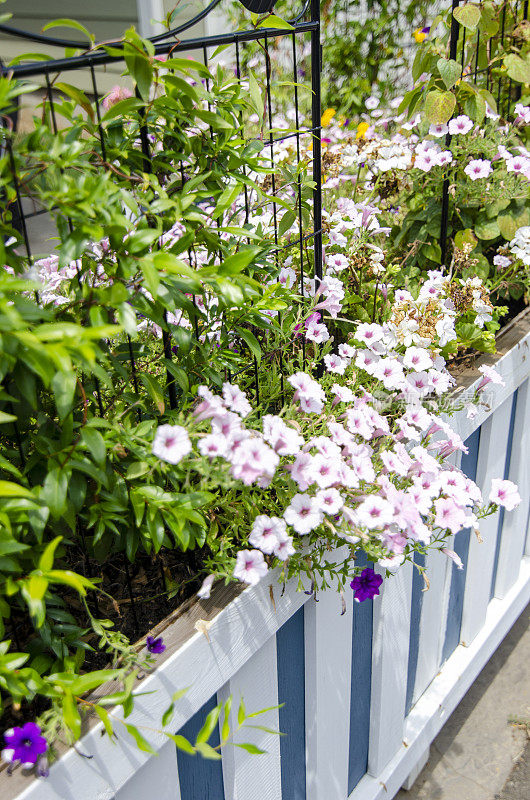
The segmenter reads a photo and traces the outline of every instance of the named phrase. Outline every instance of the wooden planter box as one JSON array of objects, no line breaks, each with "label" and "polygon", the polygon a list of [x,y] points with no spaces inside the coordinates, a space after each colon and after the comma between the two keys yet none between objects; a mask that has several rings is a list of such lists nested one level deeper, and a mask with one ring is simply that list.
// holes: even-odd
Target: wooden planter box
[{"label": "wooden planter box", "polygon": [[[168,646],[155,671],[139,683],[139,691],[156,693],[139,697],[128,721],[135,723],[159,754],[157,758],[139,751],[118,723],[118,743],[112,743],[95,723],[79,743],[79,749],[94,756],[89,760],[69,749],[52,768],[48,780],[27,779],[17,772],[10,778],[0,775],[0,797],[8,800],[192,800],[390,800],[403,784],[414,779],[426,760],[431,742],[530,599],[530,542],[527,536],[530,490],[530,314],[524,311],[499,335],[497,356],[481,358],[478,363],[495,363],[505,382],[505,387],[490,384],[484,394],[487,404],[472,421],[461,412],[451,421],[470,447],[460,466],[487,492],[492,477],[507,477],[518,483],[523,500],[515,512],[497,514],[481,522],[482,544],[469,532],[458,533],[454,543],[466,566],[460,571],[438,551],[426,557],[430,588],[426,593],[419,573],[409,563],[383,584],[382,595],[374,601],[356,605],[346,593],[346,612],[341,616],[341,597],[333,590],[319,594],[318,602],[289,583],[283,591],[273,574],[254,588],[217,587],[209,601],[192,601],[159,626]],[[259,730],[246,730],[239,741],[252,741],[268,753],[253,757],[240,748],[227,747],[218,762],[178,753],[173,743],[155,731],[174,691],[187,686],[191,688],[177,706],[172,729],[193,738],[209,707],[232,693],[235,707],[242,694],[248,711],[286,704],[255,721],[288,734],[282,738]],[[460,376],[457,398],[472,394],[479,379],[475,366]]]}]

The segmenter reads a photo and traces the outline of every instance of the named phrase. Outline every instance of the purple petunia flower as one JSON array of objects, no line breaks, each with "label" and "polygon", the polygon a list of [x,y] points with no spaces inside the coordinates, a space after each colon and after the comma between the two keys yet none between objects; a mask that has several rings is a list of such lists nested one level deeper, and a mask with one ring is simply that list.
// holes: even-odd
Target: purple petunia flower
[{"label": "purple petunia flower", "polygon": [[373,599],[374,596],[379,595],[379,588],[383,581],[382,576],[376,574],[372,568],[365,568],[362,572],[360,576],[355,576],[350,585],[355,593],[355,600],[358,602],[362,602],[368,599]]},{"label": "purple petunia flower", "polygon": [[29,722],[20,727],[15,727],[4,732],[5,748],[2,752],[2,759],[11,763],[20,762],[23,768],[28,768],[33,766],[48,747],[46,739],[42,736],[40,727],[35,722]]},{"label": "purple petunia flower", "polygon": [[151,653],[155,656],[157,656],[164,652],[166,648],[164,641],[161,636],[154,637],[149,635],[145,641],[145,645],[149,651]]}]

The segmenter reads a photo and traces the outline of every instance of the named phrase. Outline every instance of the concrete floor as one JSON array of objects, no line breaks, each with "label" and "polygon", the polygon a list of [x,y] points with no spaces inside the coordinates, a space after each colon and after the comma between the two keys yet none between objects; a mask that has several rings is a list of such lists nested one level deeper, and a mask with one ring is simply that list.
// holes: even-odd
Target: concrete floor
[{"label": "concrete floor", "polygon": [[431,746],[429,761],[410,791],[400,790],[395,800],[530,800],[530,606],[528,606],[460,703]]}]

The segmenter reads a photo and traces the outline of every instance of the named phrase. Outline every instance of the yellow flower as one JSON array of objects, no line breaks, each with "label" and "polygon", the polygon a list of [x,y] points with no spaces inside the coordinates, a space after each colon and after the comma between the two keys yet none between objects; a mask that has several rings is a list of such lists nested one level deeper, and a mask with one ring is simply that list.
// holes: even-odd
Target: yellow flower
[{"label": "yellow flower", "polygon": [[356,139],[360,139],[364,138],[365,135],[370,126],[368,122],[362,122],[358,124],[357,128]]},{"label": "yellow flower", "polygon": [[415,30],[413,35],[416,42],[418,43],[422,43],[425,39],[427,35],[423,30],[418,28],[419,29]]},{"label": "yellow flower", "polygon": [[321,118],[321,123],[322,127],[327,127],[335,115],[336,111],[332,108],[326,109]]}]

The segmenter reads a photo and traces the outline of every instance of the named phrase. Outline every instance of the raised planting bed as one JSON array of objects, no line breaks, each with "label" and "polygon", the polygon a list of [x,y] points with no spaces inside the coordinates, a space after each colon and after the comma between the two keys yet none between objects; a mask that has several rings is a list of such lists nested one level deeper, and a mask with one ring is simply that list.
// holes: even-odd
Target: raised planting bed
[{"label": "raised planting bed", "polygon": [[[477,364],[461,372],[455,397],[472,396],[479,381],[476,366],[493,363],[506,385],[490,385],[482,397],[485,402],[473,420],[458,412],[452,423],[465,439],[470,452],[462,457],[461,468],[481,486],[502,475],[519,484],[523,501],[513,513],[492,515],[481,522],[482,543],[469,530],[458,533],[452,546],[465,562],[462,571],[437,550],[425,557],[430,586],[426,592],[420,575],[409,562],[383,583],[381,597],[357,605],[346,593],[344,614],[340,596],[332,589],[315,597],[298,590],[294,580],[282,586],[272,573],[253,588],[216,585],[208,601],[191,600],[152,631],[163,635],[167,647],[153,672],[137,683],[140,695],[128,720],[137,726],[159,756],[142,753],[121,726],[116,724],[117,742],[113,743],[94,720],[77,747],[87,758],[70,748],[53,766],[47,780],[25,778],[18,769],[11,777],[0,773],[0,790],[3,800],[140,800],[152,795],[169,800],[254,800],[258,798],[310,800],[387,800],[418,773],[427,758],[431,742],[530,599],[530,542],[527,534],[530,494],[530,313],[526,309],[499,334],[497,355],[478,359]],[[252,742],[267,753],[257,756],[232,746],[224,748],[220,762],[185,755],[156,730],[173,693],[189,685],[189,692],[177,703],[172,728],[193,739],[209,708],[232,694],[235,716],[240,695],[249,711],[278,706],[256,722],[287,735],[280,737],[267,731],[246,729],[237,741]]]}]

